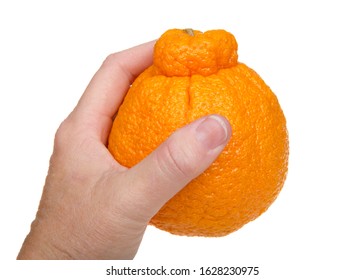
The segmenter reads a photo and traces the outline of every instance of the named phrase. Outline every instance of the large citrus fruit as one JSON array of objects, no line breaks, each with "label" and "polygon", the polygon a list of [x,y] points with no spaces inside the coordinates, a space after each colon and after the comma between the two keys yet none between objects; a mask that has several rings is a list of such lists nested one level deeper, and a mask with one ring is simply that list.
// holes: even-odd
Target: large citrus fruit
[{"label": "large citrus fruit", "polygon": [[163,206],[150,222],[154,226],[178,235],[201,236],[221,236],[231,233],[256,218],[266,210],[276,198],[282,187],[286,177],[288,158],[288,141],[285,118],[275,95],[256,72],[237,60],[237,44],[233,35],[223,30],[215,30],[204,32],[174,29],[165,32],[155,44],[153,65],[148,68],[135,80],[118,111],[109,138],[109,150],[118,162],[127,167],[131,167],[143,159],[177,129],[205,115],[216,113],[224,116],[230,121],[232,128],[232,138],[218,159],[201,175],[195,179]]}]

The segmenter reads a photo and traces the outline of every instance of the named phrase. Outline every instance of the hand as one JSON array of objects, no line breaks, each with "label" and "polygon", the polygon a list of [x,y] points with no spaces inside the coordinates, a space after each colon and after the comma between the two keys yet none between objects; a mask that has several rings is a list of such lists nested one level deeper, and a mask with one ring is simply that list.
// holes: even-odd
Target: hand
[{"label": "hand", "polygon": [[114,116],[134,78],[152,63],[152,51],[154,42],[150,42],[109,56],[95,75],[75,108],[60,126],[56,133],[53,153],[51,157],[48,174],[37,214],[18,256],[19,259],[131,259],[135,256],[149,221],[163,205],[189,182],[203,172],[218,156],[230,138],[231,129],[227,120],[219,115],[206,116],[176,131],[152,153],[137,165],[129,169],[120,165],[113,159],[106,146],[108,136]]}]

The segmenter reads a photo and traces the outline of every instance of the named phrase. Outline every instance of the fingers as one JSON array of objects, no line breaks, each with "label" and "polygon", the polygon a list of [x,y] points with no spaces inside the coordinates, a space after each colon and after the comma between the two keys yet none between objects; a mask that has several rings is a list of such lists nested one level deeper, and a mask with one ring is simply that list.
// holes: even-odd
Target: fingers
[{"label": "fingers", "polygon": [[152,41],[127,50],[109,55],[92,79],[76,107],[75,110],[77,118],[81,118],[80,123],[91,123],[90,129],[95,133],[99,135],[104,139],[107,137],[108,130],[105,131],[105,121],[110,126],[113,117],[121,103],[126,93],[134,79],[145,69],[152,64],[152,58],[153,48],[155,41]]},{"label": "fingers", "polygon": [[138,164],[126,172],[126,189],[124,189],[128,194],[128,199],[134,204],[125,203],[135,209],[126,209],[131,213],[137,210],[140,216],[147,221],[154,216],[163,205],[193,179],[199,175],[208,168],[221,152],[227,143],[231,135],[231,128],[229,122],[223,117],[216,115],[212,115],[202,118],[178,130],[173,134],[151,154]]}]

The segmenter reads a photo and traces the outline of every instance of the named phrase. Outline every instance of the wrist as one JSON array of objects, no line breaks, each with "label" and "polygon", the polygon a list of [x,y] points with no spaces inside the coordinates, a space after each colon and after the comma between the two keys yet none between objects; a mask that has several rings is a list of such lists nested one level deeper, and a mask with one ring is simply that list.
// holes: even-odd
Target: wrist
[{"label": "wrist", "polygon": [[51,239],[46,233],[39,229],[33,226],[37,222],[33,222],[33,223],[32,228],[30,232],[24,241],[24,242],[17,257],[18,260],[60,260],[73,259],[72,256],[65,251],[61,250],[59,246],[52,245]]}]

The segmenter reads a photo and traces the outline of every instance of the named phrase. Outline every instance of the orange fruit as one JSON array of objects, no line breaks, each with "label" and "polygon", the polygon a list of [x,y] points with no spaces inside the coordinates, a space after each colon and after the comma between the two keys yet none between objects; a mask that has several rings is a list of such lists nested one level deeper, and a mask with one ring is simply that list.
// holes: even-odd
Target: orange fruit
[{"label": "orange fruit", "polygon": [[150,224],[174,234],[192,236],[224,236],[240,228],[266,211],[278,195],[285,181],[288,163],[288,137],[285,118],[276,96],[255,71],[244,64],[238,62],[237,43],[233,35],[223,30],[213,30],[203,33],[199,31],[171,29],[165,32],[155,44],[153,65],[146,69],[133,83],[118,111],[111,130],[108,148],[117,161],[124,166],[131,167],[139,162],[155,149],[177,129],[203,116],[210,114],[219,114],[225,116],[232,125],[232,137],[222,153],[210,167],[165,204],[151,220]]}]

